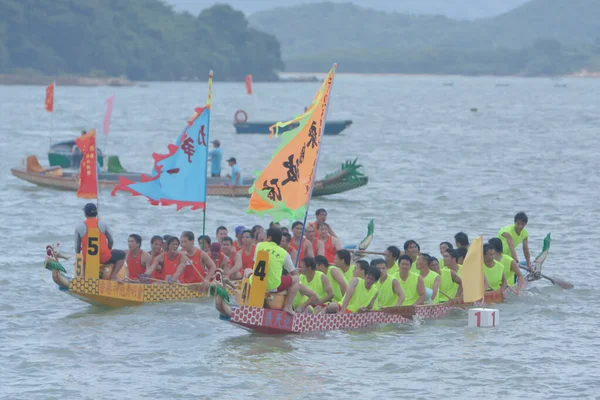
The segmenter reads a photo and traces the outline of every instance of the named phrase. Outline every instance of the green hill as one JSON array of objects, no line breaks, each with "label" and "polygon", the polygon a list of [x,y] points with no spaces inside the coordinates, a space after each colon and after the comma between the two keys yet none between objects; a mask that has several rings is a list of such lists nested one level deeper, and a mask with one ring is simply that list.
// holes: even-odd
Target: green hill
[{"label": "green hill", "polygon": [[314,72],[322,70],[333,61],[338,61],[345,72],[490,74],[552,75],[573,72],[583,69],[599,70],[600,33],[597,22],[600,17],[600,0],[570,0],[567,5],[563,0],[534,0],[501,16],[473,21],[458,21],[439,16],[416,16],[371,10],[348,4],[319,3],[287,8],[280,8],[250,16],[251,25],[275,35],[282,44],[282,54],[288,71]]},{"label": "green hill", "polygon": [[157,0],[1,0],[0,5],[0,73],[38,73],[52,75],[70,75],[124,76],[134,80],[176,80],[198,76],[204,79],[209,69],[215,70],[215,80],[241,80],[250,72],[256,80],[276,80],[275,70],[283,70],[278,41],[273,36],[249,27],[244,14],[226,5],[218,5],[205,10],[197,18],[188,13],[175,13],[172,8]]},{"label": "green hill", "polygon": [[[530,0],[402,0],[398,1],[390,0],[352,0],[350,1],[356,5],[382,11],[424,15],[442,15],[457,19],[475,19],[498,15],[508,11]],[[248,14],[267,10],[277,7],[283,7],[296,6],[303,3],[317,3],[323,0],[226,0],[231,6]],[[169,4],[173,5],[176,9],[188,11],[193,14],[197,14],[202,10],[222,1],[223,0],[164,0]],[[329,0],[338,3],[349,3],[349,0]]]}]

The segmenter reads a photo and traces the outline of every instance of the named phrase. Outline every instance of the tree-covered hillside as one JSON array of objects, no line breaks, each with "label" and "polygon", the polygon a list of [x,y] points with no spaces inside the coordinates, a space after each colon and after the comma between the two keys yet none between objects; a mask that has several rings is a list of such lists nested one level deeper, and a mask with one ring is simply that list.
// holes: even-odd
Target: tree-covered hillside
[{"label": "tree-covered hillside", "polygon": [[0,5],[0,73],[39,73],[53,75],[71,74],[76,75],[124,76],[134,80],[178,80],[184,78],[205,77],[209,69],[215,70],[215,80],[241,80],[250,72],[256,80],[276,80],[276,70],[283,70],[279,43],[273,36],[249,27],[244,14],[226,5],[218,5],[205,10],[198,17],[187,13],[175,13],[172,8],[157,0],[1,0]]},{"label": "tree-covered hillside", "polygon": [[336,60],[348,72],[495,74],[549,75],[573,72],[584,68],[596,70],[600,68],[598,48],[600,44],[600,0],[571,0],[567,3],[561,0],[534,0],[505,14],[492,18],[473,21],[458,21],[439,16],[418,16],[377,11],[363,8],[350,4],[319,3],[287,8],[281,8],[252,15],[249,20],[253,26],[275,35],[281,41],[283,57],[288,71],[319,71]]}]

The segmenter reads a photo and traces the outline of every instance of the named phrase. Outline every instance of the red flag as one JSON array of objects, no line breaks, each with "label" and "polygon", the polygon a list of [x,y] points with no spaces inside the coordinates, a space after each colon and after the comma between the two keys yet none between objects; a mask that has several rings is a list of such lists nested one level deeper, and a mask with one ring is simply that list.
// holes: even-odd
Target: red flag
[{"label": "red flag", "polygon": [[103,131],[105,135],[108,135],[109,131],[111,115],[112,115],[113,104],[114,100],[114,95],[113,95],[106,99],[106,110],[103,123]]},{"label": "red flag", "polygon": [[82,153],[82,157],[79,174],[79,188],[77,192],[77,197],[81,198],[92,199],[98,197],[98,184],[97,163],[96,140],[95,129],[92,130],[76,139],[76,144]]},{"label": "red flag", "polygon": [[52,84],[48,85],[46,89],[45,108],[46,112],[53,112],[54,87],[55,85],[53,82]]},{"label": "red flag", "polygon": [[248,74],[245,79],[246,87],[247,94],[250,95],[252,94],[252,75]]}]

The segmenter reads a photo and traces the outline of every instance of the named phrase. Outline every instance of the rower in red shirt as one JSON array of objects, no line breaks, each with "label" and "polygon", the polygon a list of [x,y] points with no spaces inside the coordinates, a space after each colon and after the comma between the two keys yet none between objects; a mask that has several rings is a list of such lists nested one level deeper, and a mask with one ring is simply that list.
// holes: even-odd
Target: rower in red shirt
[{"label": "rower in red shirt", "polygon": [[143,274],[152,263],[152,259],[149,253],[141,250],[142,239],[140,235],[135,234],[131,234],[128,239],[128,251],[126,252],[127,272],[128,279],[137,280],[141,274]]}]

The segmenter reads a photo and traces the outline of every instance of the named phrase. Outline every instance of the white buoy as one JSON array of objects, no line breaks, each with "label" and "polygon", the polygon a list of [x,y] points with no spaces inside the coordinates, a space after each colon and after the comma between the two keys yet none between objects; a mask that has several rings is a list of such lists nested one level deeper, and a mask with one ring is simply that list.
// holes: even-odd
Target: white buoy
[{"label": "white buoy", "polygon": [[473,308],[469,309],[468,320],[468,327],[495,327],[499,325],[499,309],[477,308]]}]

